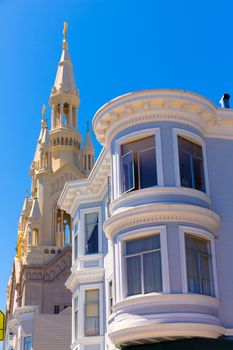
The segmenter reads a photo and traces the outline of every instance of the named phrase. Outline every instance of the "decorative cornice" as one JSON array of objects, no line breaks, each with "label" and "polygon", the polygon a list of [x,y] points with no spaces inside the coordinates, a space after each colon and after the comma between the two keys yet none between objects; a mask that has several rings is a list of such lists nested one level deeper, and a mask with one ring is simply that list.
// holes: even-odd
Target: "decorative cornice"
[{"label": "decorative cornice", "polygon": [[87,283],[92,282],[103,281],[104,277],[104,268],[96,267],[94,268],[85,268],[81,270],[77,270],[72,273],[71,274],[67,280],[65,284],[66,287],[73,292],[78,284],[85,282]]},{"label": "decorative cornice", "polygon": [[204,227],[211,232],[215,233],[219,227],[220,223],[220,218],[217,214],[210,210],[202,207],[186,204],[150,204],[146,205],[141,205],[135,208],[128,208],[125,210],[112,216],[105,221],[103,227],[108,239],[127,229],[131,229],[135,227],[151,224],[159,224],[163,222],[167,222],[188,223],[192,225],[199,225]]},{"label": "decorative cornice", "polygon": [[154,122],[162,122],[167,121],[180,123],[192,126],[198,130],[207,137],[224,137],[233,138],[233,110],[219,109],[209,100],[199,95],[186,91],[170,89],[160,89],[158,90],[146,90],[132,93],[121,96],[111,101],[100,108],[95,115],[93,121],[93,128],[97,138],[103,145],[108,146],[114,136],[124,129],[136,124]]},{"label": "decorative cornice", "polygon": [[176,196],[188,198],[201,200],[209,205],[211,204],[211,200],[209,196],[205,193],[201,191],[195,189],[184,187],[163,187],[156,186],[147,188],[134,191],[126,193],[117,198],[111,202],[110,209],[111,213],[118,208],[126,206],[128,202],[144,199],[147,197],[156,196]]}]

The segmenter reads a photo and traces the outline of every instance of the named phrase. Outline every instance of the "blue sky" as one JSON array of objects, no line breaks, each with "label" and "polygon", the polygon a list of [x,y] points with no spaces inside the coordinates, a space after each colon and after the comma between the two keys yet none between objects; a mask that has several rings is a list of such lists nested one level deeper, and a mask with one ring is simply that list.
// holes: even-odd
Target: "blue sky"
[{"label": "blue sky", "polygon": [[[176,88],[193,91],[204,95],[217,104],[224,92],[233,93],[233,60],[232,25],[233,1],[194,0],[67,0],[0,0],[0,31],[1,35],[0,62],[1,115],[0,120],[0,135],[1,163],[0,180],[1,186],[0,209],[1,220],[0,263],[0,309],[5,310],[5,291],[14,255],[17,235],[17,225],[26,189],[30,189],[29,167],[33,157],[37,138],[39,134],[42,103],[48,104],[49,95],[54,82],[58,62],[61,52],[62,31],[64,20],[70,23],[67,34],[71,56],[74,66],[77,85],[80,91],[81,101],[79,112],[79,130],[84,133],[86,121],[91,119],[98,108],[107,101],[119,95],[132,91],[151,88]],[[96,144],[97,156],[101,147]],[[48,107],[46,114],[50,119],[50,112]]]}]

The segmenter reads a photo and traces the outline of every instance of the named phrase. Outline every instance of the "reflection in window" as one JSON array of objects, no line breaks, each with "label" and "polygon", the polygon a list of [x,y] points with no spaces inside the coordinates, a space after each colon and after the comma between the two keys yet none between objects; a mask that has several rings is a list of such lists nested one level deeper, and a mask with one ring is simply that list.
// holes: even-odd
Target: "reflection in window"
[{"label": "reflection in window", "polygon": [[93,212],[95,213],[91,213],[85,214],[85,245],[86,249],[85,250],[86,254],[94,254],[99,252],[98,235],[98,212]]},{"label": "reflection in window", "polygon": [[180,176],[181,186],[192,188],[206,192],[205,191],[204,168],[203,155],[201,146],[192,142],[181,137],[178,137],[179,156]]},{"label": "reflection in window", "polygon": [[151,136],[142,139],[125,144],[121,146],[121,162],[122,184],[122,191],[123,193],[127,192],[131,190],[135,190],[149,187],[157,185],[156,157],[155,148],[155,136]]},{"label": "reflection in window", "polygon": [[154,292],[162,292],[162,280],[161,265],[160,242],[160,237],[158,234],[143,238],[126,241],[125,251],[125,255],[127,275],[127,295],[144,294]]},{"label": "reflection in window", "polygon": [[74,233],[75,237],[74,235],[74,258],[76,259],[78,255],[78,223],[76,223],[75,226],[74,231],[75,229]]},{"label": "reflection in window", "polygon": [[99,289],[92,289],[90,290],[86,290],[85,293],[85,336],[94,336],[99,335]]},{"label": "reflection in window", "polygon": [[213,287],[212,266],[211,246],[209,241],[186,234],[185,236],[186,258],[187,268],[188,292],[208,295],[214,295]]},{"label": "reflection in window", "polygon": [[74,312],[75,316],[74,314],[75,324],[75,339],[79,338],[78,337],[78,311],[79,307],[78,302],[78,297],[76,297],[74,301]]}]

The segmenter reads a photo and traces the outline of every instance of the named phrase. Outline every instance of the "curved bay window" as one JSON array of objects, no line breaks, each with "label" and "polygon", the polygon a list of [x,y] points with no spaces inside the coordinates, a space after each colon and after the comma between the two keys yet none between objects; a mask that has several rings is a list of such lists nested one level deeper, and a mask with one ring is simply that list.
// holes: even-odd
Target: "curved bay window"
[{"label": "curved bay window", "polygon": [[203,191],[204,192],[206,191],[205,187],[204,168],[203,154],[201,145],[195,143],[180,136],[178,136],[179,161],[180,175],[180,180],[181,186],[187,187]]},{"label": "curved bay window", "polygon": [[155,135],[121,145],[121,170],[122,182],[121,180],[122,193],[125,193],[129,191],[145,188],[157,185],[156,155],[155,148]]}]

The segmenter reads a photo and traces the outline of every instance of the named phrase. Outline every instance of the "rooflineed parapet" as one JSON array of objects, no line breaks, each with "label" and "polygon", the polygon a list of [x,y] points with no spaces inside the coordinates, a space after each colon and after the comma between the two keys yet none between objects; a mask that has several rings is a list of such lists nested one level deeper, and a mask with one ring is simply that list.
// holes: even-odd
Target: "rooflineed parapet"
[{"label": "rooflineed parapet", "polygon": [[154,89],[135,92],[120,96],[106,104],[98,110],[93,119],[93,129],[98,140],[101,144],[107,147],[109,146],[114,136],[123,130],[128,128],[132,125],[154,122],[165,121],[171,121],[190,125],[197,129],[207,137],[216,137],[233,138],[233,110],[218,108],[213,102],[206,98],[194,93],[182,90],[168,89]]}]

